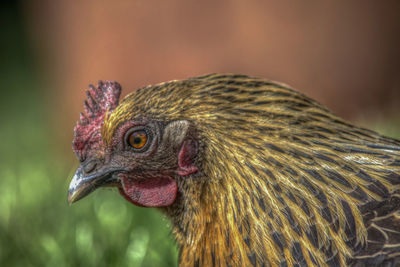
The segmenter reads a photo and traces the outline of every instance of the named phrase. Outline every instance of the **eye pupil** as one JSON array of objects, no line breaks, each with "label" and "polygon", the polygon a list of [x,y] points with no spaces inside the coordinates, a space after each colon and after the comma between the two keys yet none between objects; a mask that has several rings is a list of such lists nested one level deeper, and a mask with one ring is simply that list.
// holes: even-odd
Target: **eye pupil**
[{"label": "eye pupil", "polygon": [[138,130],[131,133],[130,134],[127,141],[129,145],[135,149],[142,149],[146,144],[148,140],[148,136],[146,131],[142,130]]}]

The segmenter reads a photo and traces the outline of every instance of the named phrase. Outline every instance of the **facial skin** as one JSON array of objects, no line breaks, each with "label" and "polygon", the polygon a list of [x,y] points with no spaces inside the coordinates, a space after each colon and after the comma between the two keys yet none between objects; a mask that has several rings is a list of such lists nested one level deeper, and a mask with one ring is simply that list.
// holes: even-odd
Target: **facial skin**
[{"label": "facial skin", "polygon": [[198,151],[198,143],[193,134],[194,130],[188,121],[183,120],[166,123],[150,119],[133,119],[122,124],[116,131],[110,145],[91,152],[78,169],[71,183],[69,193],[69,203],[74,202],[85,196],[97,188],[103,186],[117,186],[122,196],[135,205],[149,207],[163,207],[171,205],[176,200],[178,193],[177,178],[196,173],[198,169],[195,162]]}]

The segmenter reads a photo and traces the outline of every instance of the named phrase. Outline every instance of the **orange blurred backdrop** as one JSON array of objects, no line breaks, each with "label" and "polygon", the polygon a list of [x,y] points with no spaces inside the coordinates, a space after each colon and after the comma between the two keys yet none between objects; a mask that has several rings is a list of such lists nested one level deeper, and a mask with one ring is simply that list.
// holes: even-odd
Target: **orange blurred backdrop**
[{"label": "orange blurred backdrop", "polygon": [[0,266],[176,266],[178,255],[166,220],[162,220],[157,210],[135,207],[111,190],[102,190],[71,207],[67,206],[67,191],[78,162],[71,148],[74,126],[82,110],[87,85],[102,79],[118,80],[123,86],[123,96],[142,86],[175,79],[181,79],[212,72],[241,73],[279,81],[288,84],[323,103],[339,115],[393,137],[400,138],[400,0],[326,0],[290,1],[246,0],[117,0],[113,1],[95,0],[68,1],[64,0],[2,0],[0,4],[0,71],[2,75],[0,89]]},{"label": "orange blurred backdrop", "polygon": [[350,119],[376,112],[399,112],[400,95],[400,1],[247,1],[233,0],[207,1],[181,0],[157,1],[140,0],[128,1],[78,1],[24,0],[22,6],[28,33],[41,69],[41,78],[51,90],[49,99],[55,123],[60,125],[58,134],[69,142],[72,138],[72,128],[83,106],[84,91],[89,83],[96,83],[100,79],[118,80],[123,86],[123,95],[145,85],[175,79],[181,79],[212,72],[241,73],[284,82],[318,100],[340,115]]}]

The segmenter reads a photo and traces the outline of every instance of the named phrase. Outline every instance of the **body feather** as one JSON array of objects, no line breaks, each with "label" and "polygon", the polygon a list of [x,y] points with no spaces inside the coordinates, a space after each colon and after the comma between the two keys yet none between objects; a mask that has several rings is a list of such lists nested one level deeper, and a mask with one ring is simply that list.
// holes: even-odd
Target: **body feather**
[{"label": "body feather", "polygon": [[150,118],[161,121],[188,120],[196,127],[200,142],[198,161],[200,172],[188,178],[177,178],[180,197],[173,205],[161,209],[172,219],[174,233],[180,249],[180,266],[379,266],[400,264],[400,142],[380,135],[372,131],[357,127],[336,116],[320,104],[285,85],[240,75],[212,74],[181,81],[174,81],[140,89],[126,97],[111,114],[107,114],[102,131],[104,144],[109,144],[116,129],[124,121],[134,118]]}]

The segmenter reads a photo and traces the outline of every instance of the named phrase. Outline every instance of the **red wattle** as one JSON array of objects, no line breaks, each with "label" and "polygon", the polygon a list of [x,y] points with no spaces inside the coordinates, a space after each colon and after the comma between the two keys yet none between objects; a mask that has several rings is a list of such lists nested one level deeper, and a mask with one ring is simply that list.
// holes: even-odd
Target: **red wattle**
[{"label": "red wattle", "polygon": [[150,207],[163,207],[171,205],[175,201],[177,194],[177,184],[175,180],[167,176],[168,177],[150,178],[142,179],[138,180],[127,177],[123,177],[121,180],[122,188],[120,188],[120,193],[129,201],[134,204],[139,206]]}]

